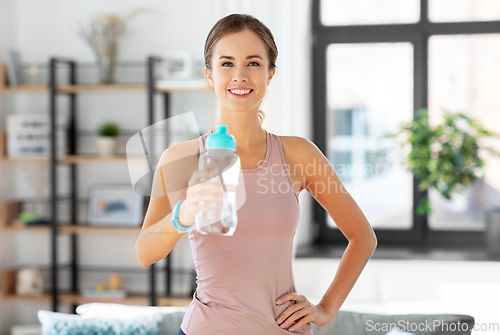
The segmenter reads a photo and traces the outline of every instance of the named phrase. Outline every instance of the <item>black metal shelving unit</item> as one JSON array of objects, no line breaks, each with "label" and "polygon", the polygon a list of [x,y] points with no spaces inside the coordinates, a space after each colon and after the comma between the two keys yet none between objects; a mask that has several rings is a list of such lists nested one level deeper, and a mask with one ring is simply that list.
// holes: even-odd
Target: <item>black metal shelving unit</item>
[{"label": "black metal shelving unit", "polygon": [[[51,58],[49,65],[49,88],[50,98],[49,102],[50,120],[50,139],[51,147],[49,163],[50,167],[50,185],[51,258],[50,271],[52,288],[51,301],[53,311],[57,311],[59,294],[58,285],[58,271],[62,267],[57,262],[58,251],[57,246],[58,199],[57,190],[58,186],[57,171],[58,164],[57,159],[56,133],[57,115],[57,96],[63,94],[69,96],[69,115],[67,133],[68,155],[77,155],[77,137],[76,132],[78,128],[76,120],[77,107],[76,102],[77,92],[64,92],[58,91],[57,73],[59,65],[65,65],[69,67],[68,78],[69,85],[77,85],[77,62],[71,59],[59,58]],[[155,84],[156,80],[156,67],[162,60],[158,57],[148,57],[146,64],[146,75],[147,109],[147,125],[153,125],[155,110],[155,94],[162,94],[164,102],[164,119],[170,118],[170,91],[157,91]],[[165,259],[165,266],[158,270],[156,264],[150,265],[148,270],[149,276],[149,302],[151,306],[157,305],[158,292],[156,286],[156,275],[160,270],[165,272],[165,296],[171,296],[172,273],[186,274],[186,270],[172,268],[171,252]],[[78,292],[78,274],[83,270],[78,263],[78,243],[77,234],[71,233],[71,240],[70,263],[64,267],[70,270],[72,292]],[[70,202],[71,224],[76,224],[78,215],[77,210],[77,175],[76,162],[70,162],[70,178],[70,192],[69,196]],[[196,273],[190,270],[193,280],[191,295],[196,290]],[[149,144],[150,152],[155,152],[153,148],[154,142],[150,136],[151,140]],[[169,146],[169,140],[167,135],[165,147]],[[153,174],[151,174],[151,185],[153,180]],[[155,166],[154,162],[150,162],[151,166]],[[73,311],[77,306],[73,304]]]}]

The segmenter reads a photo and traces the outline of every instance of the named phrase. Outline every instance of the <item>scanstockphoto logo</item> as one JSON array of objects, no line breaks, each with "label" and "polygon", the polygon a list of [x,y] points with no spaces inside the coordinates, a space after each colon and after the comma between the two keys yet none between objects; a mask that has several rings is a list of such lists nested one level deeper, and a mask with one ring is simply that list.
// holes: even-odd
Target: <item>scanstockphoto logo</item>
[{"label": "scanstockphoto logo", "polygon": [[367,320],[365,327],[366,331],[371,332],[383,332],[385,333],[394,331],[403,332],[418,332],[441,333],[451,334],[456,333],[463,333],[471,331],[477,332],[481,331],[488,332],[498,332],[500,329],[500,323],[476,323],[472,324],[458,320],[443,320],[437,319],[435,320],[426,320],[421,322],[417,322],[406,320],[399,320],[396,322],[377,322],[373,320]]},{"label": "scanstockphoto logo", "polygon": [[[199,169],[200,154],[199,145],[184,146],[183,150],[177,150],[171,154],[168,161],[164,161],[159,165],[162,153],[168,148],[185,141],[198,138],[202,135],[199,130],[193,111],[165,119],[143,129],[132,136],[126,143],[126,149],[128,168],[132,187],[135,193],[143,196],[160,197],[167,197],[172,208],[187,190],[189,181],[194,171]],[[239,160],[223,170],[216,173],[207,181],[220,183],[224,188],[227,182],[237,180],[236,196],[238,200],[238,209],[242,206],[246,198],[243,178],[233,172],[239,170]]]}]

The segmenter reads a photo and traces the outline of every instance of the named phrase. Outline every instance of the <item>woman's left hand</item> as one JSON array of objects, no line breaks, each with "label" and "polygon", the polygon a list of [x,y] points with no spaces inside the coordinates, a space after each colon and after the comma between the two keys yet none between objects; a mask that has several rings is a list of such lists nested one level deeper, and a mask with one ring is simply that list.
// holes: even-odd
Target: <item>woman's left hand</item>
[{"label": "woman's left hand", "polygon": [[293,292],[285,294],[277,299],[276,304],[280,305],[292,299],[296,303],[291,305],[279,315],[276,321],[281,328],[285,329],[291,325],[293,325],[287,330],[293,331],[312,321],[319,326],[324,326],[330,322],[334,315],[329,315],[325,307],[321,304],[315,305],[308,301],[306,297],[302,295],[299,295]]}]

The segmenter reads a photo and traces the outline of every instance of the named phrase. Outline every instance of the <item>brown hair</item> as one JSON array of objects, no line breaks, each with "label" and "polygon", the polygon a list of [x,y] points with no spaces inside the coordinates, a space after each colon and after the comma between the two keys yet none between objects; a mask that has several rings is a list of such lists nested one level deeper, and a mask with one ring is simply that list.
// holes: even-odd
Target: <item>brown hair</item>
[{"label": "brown hair", "polygon": [[[245,29],[249,29],[258,35],[263,41],[265,43],[268,54],[269,62],[269,70],[275,69],[278,50],[273,35],[269,28],[256,18],[247,14],[231,14],[218,20],[209,33],[205,42],[204,53],[205,63],[206,69],[211,69],[212,56],[215,45],[221,38],[229,34],[239,32]],[[263,111],[259,110],[259,116],[261,125],[265,116]]]}]

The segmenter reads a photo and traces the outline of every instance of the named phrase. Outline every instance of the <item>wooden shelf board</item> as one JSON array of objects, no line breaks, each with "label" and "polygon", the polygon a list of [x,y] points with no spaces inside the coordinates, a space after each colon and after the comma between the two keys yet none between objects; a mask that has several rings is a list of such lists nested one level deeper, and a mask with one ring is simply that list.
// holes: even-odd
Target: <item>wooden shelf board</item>
[{"label": "wooden shelf board", "polygon": [[[146,85],[118,84],[116,85],[61,85],[56,88],[59,93],[83,93],[106,92],[142,92],[146,91]],[[48,83],[44,85],[24,85],[11,87],[9,86],[4,86],[0,88],[0,93],[26,93],[49,92],[49,88]],[[208,85],[206,87],[184,88],[163,88],[157,87],[155,92],[175,92],[198,91],[208,90],[212,87]]]},{"label": "wooden shelf board", "polygon": [[[189,306],[192,300],[192,297],[187,298],[173,297],[165,297],[159,296],[161,297],[157,297],[157,304],[160,306]],[[148,301],[149,303],[149,299],[148,297]]]},{"label": "wooden shelf board", "polygon": [[[126,298],[119,299],[115,298],[88,298],[82,297],[79,293],[71,292],[59,292],[58,297],[59,302],[64,303],[78,304],[78,305],[90,302],[113,302],[122,304],[141,305],[149,305],[149,296],[130,292]],[[16,268],[2,270],[2,295],[4,299],[25,301],[48,302],[51,300],[51,296],[50,292],[46,292],[42,295],[38,296],[23,296],[15,294],[15,286]],[[192,299],[192,297],[165,296],[157,296],[157,304],[163,306],[188,306]]]},{"label": "wooden shelf board", "polygon": [[[57,160],[60,163],[71,163],[75,164],[84,163],[95,163],[126,162],[130,159],[135,159],[139,160],[145,158],[140,156],[127,158],[127,156],[123,155],[118,155],[106,157],[86,155],[68,155],[58,157]],[[33,163],[48,162],[50,161],[49,157],[43,156],[19,157],[10,157],[5,155],[1,155],[1,160],[8,162],[16,162],[27,163],[31,162]]]},{"label": "wooden shelf board", "polygon": [[[57,91],[61,93],[75,93],[98,92],[145,92],[148,87],[144,84],[118,84],[102,85],[96,84],[94,85],[58,85]],[[0,63],[0,93],[11,93],[34,92],[49,92],[50,88],[48,83],[46,84],[32,85],[9,86],[6,67],[4,63]],[[168,85],[174,87],[162,88],[160,84],[156,87],[156,92],[196,91],[212,89],[206,82],[206,86],[188,87],[182,87],[186,85],[184,83],[178,86],[180,87],[175,87],[175,83]]]},{"label": "wooden shelf board", "polygon": [[76,225],[74,226],[70,225],[58,226],[58,231],[62,233],[75,234],[130,234],[137,235],[141,232],[141,227],[108,227],[90,226]]},{"label": "wooden shelf board", "polygon": [[126,91],[145,91],[147,86],[143,85],[121,84],[115,84],[113,85],[61,85],[57,87],[58,92],[67,93],[75,93],[98,92],[110,92],[117,91],[115,92]]},{"label": "wooden shelf board", "polygon": [[212,89],[212,87],[208,85],[205,87],[187,88],[176,88],[168,89],[160,88],[156,88],[156,92],[162,93],[169,92],[179,92],[196,91],[200,91]]},{"label": "wooden shelf board", "polygon": [[[94,302],[115,303],[132,305],[149,306],[149,296],[128,296],[125,298],[87,298],[75,293],[60,293],[57,300],[61,303],[74,304],[79,305]],[[159,296],[157,299],[157,306],[188,306],[192,300],[192,298],[171,297]],[[11,300],[37,302],[48,302],[52,299],[50,294],[44,294],[40,296],[22,296],[14,294],[8,294],[3,296],[4,299]]]},{"label": "wooden shelf board", "polygon": [[21,93],[26,92],[24,93],[39,92],[48,92],[49,88],[48,84],[44,84],[46,85],[30,85],[12,86],[14,87],[6,86],[2,87],[0,90],[1,93]]},{"label": "wooden shelf board", "polygon": [[[78,226],[62,225],[58,227],[58,233],[69,234],[128,234],[137,235],[141,232],[141,227],[105,227],[83,226]],[[10,225],[4,228],[7,231],[19,231],[21,230],[31,232],[46,232],[50,231],[51,227],[49,226],[28,226]]]},{"label": "wooden shelf board", "polygon": [[[22,201],[18,200],[7,200],[0,203],[0,227],[8,231],[19,231],[19,230],[35,232],[46,232],[50,231],[51,227],[50,225],[27,225],[17,217],[22,210]],[[58,225],[58,232],[69,234],[129,234],[138,235],[142,228],[140,227],[98,226],[91,226],[86,222],[76,222],[72,224],[68,222],[60,222]]]}]

